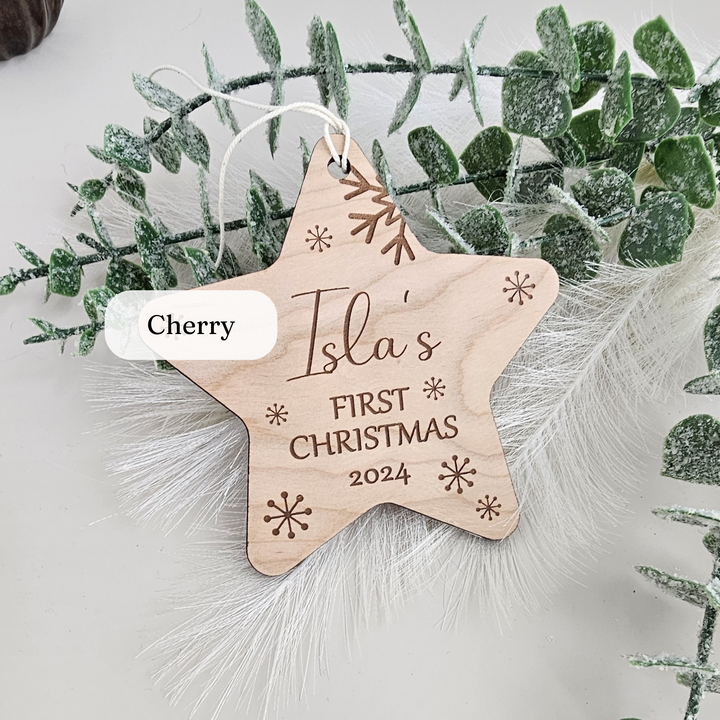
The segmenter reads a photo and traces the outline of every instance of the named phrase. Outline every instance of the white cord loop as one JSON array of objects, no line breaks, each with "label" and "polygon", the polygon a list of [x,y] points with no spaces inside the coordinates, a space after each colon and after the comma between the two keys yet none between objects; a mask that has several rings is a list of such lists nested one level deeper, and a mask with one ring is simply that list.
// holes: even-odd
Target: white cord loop
[{"label": "white cord loop", "polygon": [[[173,65],[163,65],[154,69],[149,76],[151,80],[159,71],[171,71],[184,77],[196,86],[201,91],[211,96],[257,109],[264,110],[265,114],[250,124],[237,134],[225,152],[220,171],[219,180],[218,218],[220,230],[220,238],[218,252],[215,264],[215,270],[219,268],[225,247],[224,202],[225,181],[228,164],[235,149],[245,136],[254,129],[288,112],[303,112],[325,119],[324,138],[333,160],[344,172],[348,171],[348,158],[351,136],[348,124],[324,106],[309,102],[298,102],[280,106],[263,104],[242,99],[238,97],[217,91],[202,84],[187,72]],[[343,152],[339,155],[330,136],[330,126],[344,136]]]}]

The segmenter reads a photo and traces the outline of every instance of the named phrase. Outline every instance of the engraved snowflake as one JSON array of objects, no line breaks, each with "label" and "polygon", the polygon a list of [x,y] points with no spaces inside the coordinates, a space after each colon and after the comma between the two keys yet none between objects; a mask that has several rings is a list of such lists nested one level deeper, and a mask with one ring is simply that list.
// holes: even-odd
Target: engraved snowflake
[{"label": "engraved snowflake", "polygon": [[269,423],[271,426],[275,422],[278,426],[283,422],[287,422],[288,411],[284,410],[284,405],[279,406],[275,403],[272,407],[267,407],[268,415],[267,413],[265,417],[269,419]]},{"label": "engraved snowflake", "polygon": [[505,281],[510,283],[510,287],[504,287],[502,292],[512,292],[511,296],[508,298],[508,302],[513,302],[517,296],[519,303],[520,307],[524,304],[523,300],[523,296],[525,296],[529,299],[533,299],[533,295],[528,292],[537,286],[533,283],[527,283],[530,277],[530,274],[525,274],[523,279],[521,281],[519,271],[515,271],[513,280],[511,277],[506,277]]},{"label": "engraved snowflake", "polygon": [[279,511],[280,515],[265,515],[264,520],[267,524],[275,520],[280,520],[280,522],[272,531],[273,536],[278,536],[285,523],[287,522],[288,538],[292,539],[296,537],[293,527],[293,523],[296,523],[299,527],[303,531],[308,529],[308,524],[297,519],[297,516],[305,515],[309,516],[312,512],[311,508],[307,508],[303,510],[295,509],[304,499],[302,495],[297,495],[293,505],[288,505],[288,492],[281,492],[281,496],[284,506],[277,505],[273,499],[267,502],[268,507],[272,508]]},{"label": "engraved snowflake", "polygon": [[450,471],[446,474],[440,474],[438,477],[439,480],[447,480],[451,481],[443,488],[449,492],[457,481],[457,494],[463,493],[462,482],[466,483],[468,487],[472,487],[474,483],[465,476],[477,474],[474,468],[465,469],[470,463],[469,458],[465,458],[461,466],[459,463],[459,459],[457,455],[452,455],[452,467],[446,462],[442,462],[442,467]]},{"label": "engraved snowflake", "polygon": [[498,498],[495,495],[491,500],[489,495],[486,495],[484,500],[482,499],[478,500],[479,507],[476,508],[476,512],[481,512],[481,519],[493,520],[493,513],[497,518],[500,514],[497,508],[502,508],[501,504],[496,502]]},{"label": "engraved snowflake", "polygon": [[441,378],[436,379],[432,376],[430,381],[425,381],[423,391],[429,400],[432,396],[432,399],[436,400],[440,397],[444,396],[443,390],[447,388],[442,382]]},{"label": "engraved snowflake", "polygon": [[317,248],[321,253],[325,247],[329,248],[331,244],[327,241],[332,239],[333,235],[326,235],[328,229],[326,226],[321,232],[318,224],[316,225],[314,230],[308,228],[307,232],[310,236],[304,241],[313,243],[310,247],[311,251]]}]

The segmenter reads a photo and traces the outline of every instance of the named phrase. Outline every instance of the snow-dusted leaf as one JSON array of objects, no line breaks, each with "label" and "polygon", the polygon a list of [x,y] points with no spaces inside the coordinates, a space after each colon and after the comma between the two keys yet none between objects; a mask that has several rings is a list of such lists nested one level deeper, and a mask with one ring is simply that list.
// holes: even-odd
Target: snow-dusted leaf
[{"label": "snow-dusted leaf", "polygon": [[682,193],[691,204],[704,208],[711,208],[716,201],[717,185],[713,163],[700,135],[690,135],[683,137],[669,137],[662,140],[656,149],[654,157],[655,170],[668,188]]},{"label": "snow-dusted leaf", "polygon": [[648,141],[662,136],[674,126],[680,114],[680,104],[674,92],[670,87],[658,80],[641,75],[636,74],[631,76],[633,78],[631,94],[633,113],[633,118],[624,128],[617,138],[618,142],[635,142]]},{"label": "snow-dusted leaf", "polygon": [[33,324],[45,334],[53,338],[58,337],[57,330],[57,326],[46,320],[38,318],[28,318]]},{"label": "snow-dusted leaf", "polygon": [[307,173],[308,166],[310,161],[311,153],[309,146],[305,138],[300,137],[300,149],[302,154],[303,176]]},{"label": "snow-dusted leaf", "polygon": [[564,187],[564,174],[562,166],[558,165],[552,167],[536,170],[518,172],[515,179],[514,187],[515,203],[534,204],[548,202],[548,192],[551,186]]},{"label": "snow-dusted leaf", "polygon": [[246,203],[247,225],[253,251],[265,267],[270,266],[279,256],[281,245],[272,229],[268,212],[266,206],[260,193],[256,188],[251,186],[246,192]]},{"label": "snow-dusted leaf", "polygon": [[308,37],[307,44],[312,64],[318,66],[319,70],[315,77],[317,84],[321,102],[326,108],[328,105],[332,96],[328,72],[328,59],[327,36],[326,29],[320,17],[315,15],[308,27]]},{"label": "snow-dusted leaf", "polygon": [[13,274],[9,274],[4,276],[0,276],[0,296],[5,295],[12,293],[19,283],[19,281]]},{"label": "snow-dusted leaf", "polygon": [[510,245],[511,235],[500,212],[491,205],[487,204],[472,209],[459,218],[455,223],[456,230],[478,255],[507,255]]},{"label": "snow-dusted leaf", "polygon": [[117,164],[115,168],[114,176],[115,186],[119,192],[124,193],[140,200],[144,201],[146,196],[146,189],[145,184],[141,177],[133,170],[123,165]]},{"label": "snow-dusted leaf", "polygon": [[477,77],[476,67],[472,55],[472,51],[467,40],[463,46],[462,60],[465,82],[468,88],[472,107],[477,119],[481,126],[484,125],[480,104],[480,98],[479,85]]},{"label": "snow-dusted leaf", "polygon": [[144,217],[140,216],[135,219],[134,228],[135,236],[142,267],[149,276],[154,290],[166,290],[177,286],[177,278],[167,258],[161,236],[149,221]]},{"label": "snow-dusted leaf", "polygon": [[175,116],[172,121],[172,128],[174,137],[180,148],[191,161],[204,168],[209,170],[210,152],[210,148],[207,138],[202,130],[185,116],[181,117]]},{"label": "snow-dusted leaf", "polygon": [[141,172],[150,172],[152,168],[149,149],[145,139],[118,125],[110,124],[105,127],[104,136],[104,151],[105,155],[125,165]]},{"label": "snow-dusted leaf", "polygon": [[457,159],[451,148],[432,126],[422,126],[414,129],[408,133],[408,146],[415,159],[425,172],[431,181],[439,185],[448,185],[458,178],[459,168]]},{"label": "snow-dusted leaf", "polygon": [[[699,112],[697,107],[689,106],[681,107],[680,114],[676,122],[670,130],[666,133],[664,137],[680,137],[688,135],[700,134],[701,121]],[[703,123],[704,128],[709,128],[709,125]]]},{"label": "snow-dusted leaf", "polygon": [[572,92],[577,92],[580,88],[580,61],[573,33],[563,6],[554,6],[543,9],[536,19],[536,29],[546,55],[561,77],[567,84]]},{"label": "snow-dusted leaf", "polygon": [[117,251],[114,246],[109,233],[101,216],[94,203],[87,202],[85,209],[89,217],[95,231],[98,240],[106,250],[113,254]]},{"label": "snow-dusted leaf", "polygon": [[489,200],[501,199],[505,186],[507,169],[513,153],[513,143],[508,132],[497,126],[492,126],[483,130],[475,136],[460,156],[460,161],[467,172],[472,175],[479,174],[488,176],[474,181],[476,188]]},{"label": "snow-dusted leaf", "polygon": [[[465,47],[466,42],[469,50],[470,65],[474,64],[472,61],[477,43],[484,27],[487,17],[484,15],[474,28],[469,39],[462,44],[460,59],[464,69],[465,67],[464,56],[466,52]],[[456,99],[465,83],[466,73],[465,68],[463,72],[458,72],[454,77],[449,96],[449,100],[452,101]]]},{"label": "snow-dusted leaf", "polygon": [[214,262],[207,251],[200,248],[190,247],[185,246],[184,252],[198,286],[206,285],[217,281],[218,278],[215,271]]},{"label": "snow-dusted leaf", "polygon": [[631,78],[630,73],[630,61],[627,52],[623,51],[620,55],[614,69],[609,76],[600,112],[599,125],[603,133],[610,139],[614,139],[633,117]]},{"label": "snow-dusted leaf", "polygon": [[14,245],[20,255],[30,264],[36,267],[41,266],[46,264],[37,254],[21,243],[15,241]]},{"label": "snow-dusted leaf", "polygon": [[107,306],[116,293],[104,285],[99,287],[91,288],[87,290],[83,298],[83,306],[88,316],[91,320],[103,319]]},{"label": "snow-dusted leaf", "polygon": [[[615,51],[615,40],[613,32],[606,23],[599,21],[589,21],[573,27],[573,35],[578,53],[581,73],[600,73],[612,71]],[[578,108],[586,104],[603,87],[600,82],[589,80],[581,80],[580,89],[576,92],[571,94],[573,108]]]},{"label": "snow-dusted leaf", "polygon": [[659,266],[679,262],[682,258],[685,240],[691,232],[689,217],[689,205],[682,194],[674,192],[666,192],[654,196],[640,205],[624,229],[619,242],[618,253],[620,262],[627,265],[642,266]]},{"label": "snow-dusted leaf", "polygon": [[686,383],[683,390],[691,394],[708,395],[720,395],[720,371],[716,370],[704,375],[696,378]]},{"label": "snow-dusted leaf", "polygon": [[383,150],[378,140],[373,140],[372,151],[372,161],[382,185],[393,200],[395,195],[395,189],[390,168]]},{"label": "snow-dusted leaf", "polygon": [[543,234],[545,238],[541,244],[541,257],[553,266],[561,278],[572,281],[580,282],[593,278],[597,273],[597,265],[601,259],[601,252],[600,247],[592,232],[577,219],[569,215],[559,214],[550,217],[544,227]]},{"label": "snow-dusted leaf", "polygon": [[644,142],[638,143],[619,143],[614,145],[610,158],[607,163],[607,167],[613,167],[623,171],[634,180],[643,158],[646,146]]},{"label": "snow-dusted leaf", "polygon": [[663,455],[662,475],[699,484],[720,485],[720,422],[710,415],[700,414],[686,418],[672,428],[665,441]]},{"label": "snow-dusted leaf", "polygon": [[[716,693],[720,693],[720,675],[716,676],[710,676],[705,679],[704,688],[706,692]],[[685,672],[677,673],[676,679],[679,684],[688,687],[692,687],[695,677],[693,673]]]},{"label": "snow-dusted leaf", "polygon": [[709,370],[720,370],[720,305],[715,307],[708,317],[704,326],[704,348],[707,364]]},{"label": "snow-dusted leaf", "polygon": [[413,74],[410,79],[407,89],[404,95],[397,105],[388,130],[388,136],[398,130],[404,123],[418,100],[422,84],[423,76],[419,74]]},{"label": "snow-dusted leaf", "polygon": [[143,98],[153,105],[171,112],[177,112],[183,103],[183,98],[172,91],[160,85],[149,78],[137,73],[133,73],[133,84],[135,88]]},{"label": "snow-dusted leaf", "polygon": [[416,23],[413,16],[407,10],[404,0],[393,0],[393,7],[397,21],[411,48],[416,63],[420,73],[428,73],[432,68],[432,64]]},{"label": "snow-dusted leaf", "polygon": [[672,86],[680,88],[692,88],[695,78],[693,65],[685,49],[661,15],[639,27],[633,38],[633,45],[640,58],[646,62],[655,72],[657,76],[665,80]]},{"label": "snow-dusted leaf", "polygon": [[87,356],[91,352],[94,347],[99,330],[98,328],[90,327],[83,330],[78,339],[77,351],[77,355],[81,357]]},{"label": "snow-dusted leaf", "polygon": [[[223,124],[229,127],[233,133],[237,135],[240,131],[240,128],[230,103],[227,99],[219,98],[213,96],[212,100],[219,120]],[[225,82],[225,78],[219,72],[213,60],[205,43],[203,43],[202,48],[207,78],[209,86],[214,90],[222,92]]]},{"label": "snow-dusted leaf", "polygon": [[[156,141],[151,143],[150,148],[150,152],[155,159],[167,170],[175,175],[180,171],[182,155],[180,148],[171,133],[165,131]],[[155,131],[159,124],[153,118],[145,117],[143,127],[145,133],[148,134]]]},{"label": "snow-dusted leaf", "polygon": [[[104,197],[107,187],[106,183],[104,181],[97,179],[91,179],[83,182],[80,186],[78,192],[79,196],[84,200],[87,200],[91,202],[98,202]],[[119,166],[123,168],[127,166]]]},{"label": "snow-dusted leaf", "polygon": [[48,288],[51,293],[57,294],[62,296],[73,297],[77,295],[80,289],[81,281],[81,268],[76,255],[63,248],[55,248],[50,255],[48,278]]},{"label": "snow-dusted leaf", "polygon": [[564,134],[554,138],[547,138],[542,141],[549,151],[555,155],[562,165],[569,167],[584,167],[586,164],[586,156],[582,146],[569,129]]},{"label": "snow-dusted leaf", "polygon": [[720,610],[720,580],[717,578],[713,578],[704,588],[707,598],[716,610]]},{"label": "snow-dusted leaf", "polygon": [[[267,137],[270,149],[271,155],[274,156],[278,146],[281,122],[282,118],[279,116],[271,119],[267,124]],[[270,104],[278,106],[283,104],[284,96],[283,76],[281,72],[277,72],[271,84],[271,95]]]},{"label": "snow-dusted leaf", "polygon": [[653,514],[660,518],[669,520],[693,526],[710,528],[715,531],[720,531],[720,512],[714,511],[675,506],[671,507],[659,507],[652,510]]},{"label": "snow-dusted leaf", "polygon": [[703,544],[708,551],[713,555],[720,555],[720,536],[716,531],[712,531],[705,534],[703,538]]},{"label": "snow-dusted leaf", "polygon": [[251,185],[257,189],[269,211],[273,213],[278,213],[282,211],[284,206],[280,192],[275,188],[264,180],[261,176],[251,169],[249,172]]},{"label": "snow-dusted leaf", "polygon": [[699,663],[692,659],[666,654],[655,656],[651,656],[642,654],[628,657],[629,664],[639,667],[648,667],[677,668],[696,671],[712,675],[718,671],[713,666],[705,663]]},{"label": "snow-dusted leaf", "polygon": [[650,566],[636,566],[635,570],[645,578],[670,595],[693,605],[700,607],[706,607],[708,599],[705,590],[705,585],[697,582],[669,574]]},{"label": "snow-dusted leaf", "polygon": [[602,168],[592,172],[586,177],[573,185],[571,189],[574,197],[587,211],[593,217],[600,218],[626,212],[635,206],[635,195],[633,182],[627,174],[614,168]]},{"label": "snow-dusted leaf", "polygon": [[[641,193],[640,202],[641,205],[653,197],[671,192],[673,192],[664,187],[654,186],[651,185],[646,187]],[[688,217],[689,233],[693,231],[695,226],[695,216],[688,204]]]},{"label": "snow-dusted leaf", "polygon": [[93,157],[102,161],[106,163],[112,163],[115,161],[110,156],[105,153],[103,149],[96,146],[88,145],[86,147]]},{"label": "snow-dusted leaf", "polygon": [[[502,103],[503,123],[506,129],[528,136],[546,138],[561,135],[567,130],[571,118],[572,108],[567,85],[557,77],[539,78],[517,76],[504,78],[502,86]],[[530,51],[521,51],[514,56],[509,63],[509,67],[528,68],[542,70],[552,69],[548,60],[541,55]]]},{"label": "snow-dusted leaf", "polygon": [[275,30],[267,16],[254,0],[245,0],[246,21],[254,42],[257,51],[260,56],[273,70],[280,67],[281,62],[281,50],[279,41]]},{"label": "snow-dusted leaf", "polygon": [[117,294],[125,291],[134,290],[151,290],[152,288],[148,275],[142,268],[136,264],[121,258],[112,258],[108,265],[105,280],[105,285],[108,289]]},{"label": "snow-dusted leaf", "polygon": [[451,245],[450,252],[457,254],[475,254],[472,246],[467,243],[459,233],[451,221],[442,213],[431,207],[426,208],[427,214],[444,235]]},{"label": "snow-dusted leaf", "polygon": [[600,128],[600,110],[594,109],[579,114],[572,118],[569,131],[571,135],[575,138],[582,148],[588,161],[604,158],[611,154],[614,144],[605,136]]},{"label": "snow-dusted leaf", "polygon": [[699,97],[698,107],[701,116],[706,123],[713,126],[720,126],[720,80],[716,80],[715,82],[703,87]]},{"label": "snow-dusted leaf", "polygon": [[345,67],[336,32],[332,24],[329,21],[326,25],[327,53],[327,64],[330,87],[335,100],[338,113],[343,120],[347,120],[349,110],[350,98],[350,94]]}]

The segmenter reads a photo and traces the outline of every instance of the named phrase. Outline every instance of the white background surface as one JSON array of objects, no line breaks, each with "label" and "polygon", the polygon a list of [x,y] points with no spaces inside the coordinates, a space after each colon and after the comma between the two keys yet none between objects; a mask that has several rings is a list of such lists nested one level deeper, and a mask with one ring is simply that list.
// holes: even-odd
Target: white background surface
[{"label": "white background surface", "polygon": [[[185,570],[176,555],[186,540],[140,527],[121,514],[103,463],[103,439],[92,432],[93,420],[81,395],[83,359],[57,356],[57,345],[23,347],[22,340],[34,331],[25,318],[35,314],[62,321],[81,318],[76,299],[54,299],[41,307],[42,286],[36,281],[0,301],[0,717],[16,720],[177,720],[188,716],[186,708],[171,708],[150,678],[151,667],[136,655],[167,626],[160,597]],[[453,630],[441,630],[442,587],[404,608],[397,620],[365,630],[348,658],[337,626],[329,665],[306,700],[290,703],[282,718],[429,720],[433,718],[510,720],[564,718],[595,720],[628,717],[669,719],[681,717],[688,692],[668,674],[630,669],[622,655],[639,651],[693,654],[700,611],[658,593],[632,571],[633,563],[648,563],[704,580],[711,564],[695,530],[664,525],[649,514],[653,505],[683,503],[720,507],[719,493],[658,477],[659,460],[650,459],[640,489],[629,501],[636,517],[616,530],[598,561],[589,561],[586,574],[562,581],[558,594],[544,601],[541,612],[502,629],[479,611],[471,613]],[[67,217],[73,199],[64,182],[86,179],[96,170],[83,145],[100,142],[107,121],[135,127],[147,108],[131,86],[130,75],[169,61],[201,74],[200,45],[207,40],[220,67],[229,76],[261,69],[245,27],[241,0],[68,0],[56,30],[37,51],[0,66],[0,268],[22,265],[11,244],[18,240],[47,256],[62,230],[74,227]],[[368,46],[400,54],[407,52],[388,0],[353,2],[265,0],[262,5],[277,27],[287,63],[305,63],[305,26],[314,12],[334,22],[348,59],[369,59]],[[469,0],[413,1],[411,7],[434,56],[452,58],[477,16],[488,12],[482,61],[506,62],[515,47],[535,47],[534,16],[544,3],[507,1],[484,6]],[[720,5],[700,1],[640,3],[612,1],[597,4],[566,2],[572,23],[603,18],[628,39],[639,23],[662,11],[697,58],[720,51]],[[648,441],[651,458],[659,457],[661,434],[689,411],[679,390],[670,406],[656,418],[658,435]],[[720,698],[707,699],[701,718],[718,716]],[[110,361],[102,350],[95,359]]]}]

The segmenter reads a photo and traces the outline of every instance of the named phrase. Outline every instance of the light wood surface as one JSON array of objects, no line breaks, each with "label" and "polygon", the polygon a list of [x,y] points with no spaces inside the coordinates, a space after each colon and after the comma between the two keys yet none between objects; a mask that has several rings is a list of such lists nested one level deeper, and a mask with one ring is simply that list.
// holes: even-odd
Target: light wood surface
[{"label": "light wood surface", "polygon": [[270,576],[284,573],[369,509],[381,503],[394,503],[492,540],[506,537],[518,526],[518,504],[490,408],[490,393],[496,379],[556,298],[559,280],[550,264],[538,259],[436,254],[422,248],[388,197],[365,156],[354,142],[350,151],[351,173],[337,180],[328,170],[330,155],[323,140],[315,147],[279,260],[267,270],[189,291],[254,289],[266,293],[278,311],[278,340],[270,354],[256,361],[168,361],[243,420],[250,432],[247,557],[257,570]]}]

